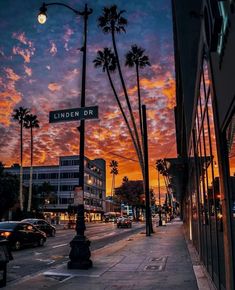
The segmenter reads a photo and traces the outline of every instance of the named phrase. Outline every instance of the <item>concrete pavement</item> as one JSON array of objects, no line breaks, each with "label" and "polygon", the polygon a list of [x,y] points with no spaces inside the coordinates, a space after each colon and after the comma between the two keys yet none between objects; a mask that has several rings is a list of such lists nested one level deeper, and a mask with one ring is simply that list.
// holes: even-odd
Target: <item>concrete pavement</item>
[{"label": "concrete pavement", "polygon": [[44,272],[40,273],[33,277],[28,277],[17,283],[7,285],[5,289],[30,290],[38,289],[69,290],[77,289],[96,290],[115,290],[119,289],[138,290],[179,290],[194,290],[198,289],[203,290],[208,290],[213,288],[195,254],[191,245],[185,241],[182,222],[176,219],[165,226],[159,227],[153,227],[155,232],[150,237],[146,237],[145,232],[140,233],[93,252],[91,258],[93,262],[93,268],[86,270],[68,270],[66,263]]}]

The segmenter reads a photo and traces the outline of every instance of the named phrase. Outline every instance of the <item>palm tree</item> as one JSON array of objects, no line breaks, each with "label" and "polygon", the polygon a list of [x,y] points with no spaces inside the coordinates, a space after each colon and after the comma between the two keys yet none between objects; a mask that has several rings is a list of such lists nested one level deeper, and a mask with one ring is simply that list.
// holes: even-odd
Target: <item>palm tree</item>
[{"label": "palm tree", "polygon": [[111,172],[112,176],[112,183],[111,192],[111,196],[113,196],[113,194],[115,187],[115,176],[118,175],[118,162],[114,160],[113,159],[110,163],[109,167],[111,168],[110,174]]},{"label": "palm tree", "polygon": [[29,213],[31,209],[32,193],[32,186],[33,168],[33,128],[39,128],[39,120],[38,120],[36,115],[35,115],[30,114],[26,116],[25,121],[24,127],[27,129],[30,129],[31,139],[31,156],[30,161],[31,159],[30,168],[30,179],[29,188],[28,205],[27,210]]},{"label": "palm tree", "polygon": [[96,68],[101,67],[103,72],[107,71],[108,78],[114,94],[116,100],[125,122],[128,128],[129,132],[139,160],[139,162],[141,162],[140,151],[139,153],[138,147],[129,123],[118,96],[113,83],[110,72],[115,72],[116,68],[116,60],[115,56],[112,51],[108,48],[104,48],[103,51],[99,51],[98,50],[96,59],[93,61],[94,65]]},{"label": "palm tree", "polygon": [[19,194],[20,204],[20,210],[23,211],[23,194],[22,196],[23,188],[23,128],[25,123],[25,119],[28,114],[29,114],[29,110],[28,109],[23,107],[19,107],[19,109],[14,109],[14,113],[12,116],[14,120],[18,121],[18,122],[20,125],[20,190]]},{"label": "palm tree", "polygon": [[126,61],[125,65],[131,67],[135,66],[136,72],[137,83],[138,97],[139,117],[140,123],[140,127],[142,139],[143,139],[143,129],[141,108],[142,102],[141,104],[140,85],[139,72],[139,68],[143,68],[147,66],[148,64],[148,66],[152,65],[150,64],[148,56],[144,55],[145,50],[140,47],[136,46],[138,45],[134,45],[130,48],[132,49],[126,54]]},{"label": "palm tree", "polygon": [[117,6],[115,5],[110,6],[112,7],[104,7],[103,10],[103,15],[98,18],[98,25],[102,30],[105,33],[111,33],[113,46],[117,64],[119,75],[123,89],[125,98],[128,108],[132,122],[134,130],[136,140],[139,153],[140,161],[140,165],[142,170],[142,174],[144,178],[144,170],[143,155],[140,142],[136,124],[134,116],[132,109],[124,80],[121,69],[118,52],[117,49],[115,35],[116,33],[127,32],[125,31],[125,27],[127,24],[127,20],[121,15],[126,11],[124,10],[118,11]]},{"label": "palm tree", "polygon": [[125,183],[129,181],[128,177],[126,176],[124,176],[123,179],[123,183]]}]

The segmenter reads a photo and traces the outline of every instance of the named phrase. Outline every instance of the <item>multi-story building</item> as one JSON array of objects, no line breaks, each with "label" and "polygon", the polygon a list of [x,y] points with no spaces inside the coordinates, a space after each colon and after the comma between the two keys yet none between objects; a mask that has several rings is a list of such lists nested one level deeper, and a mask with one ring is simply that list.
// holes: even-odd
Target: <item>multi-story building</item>
[{"label": "multi-story building", "polygon": [[185,168],[185,180],[182,199],[183,203],[183,216],[189,238],[192,242],[214,283],[217,289],[224,289],[231,290],[235,289],[235,184],[235,114],[235,59],[234,55],[235,49],[235,0],[172,0],[176,77],[176,104],[175,113],[178,156]]},{"label": "multi-story building", "polygon": [[[75,190],[79,183],[79,156],[64,156],[59,158],[59,165],[47,166],[33,166],[33,184],[34,194],[39,191],[37,189],[41,187],[46,181],[50,186],[52,198],[45,197],[45,200],[41,203],[42,210],[53,218],[55,216],[61,220],[67,220],[69,215],[69,210],[74,204],[74,198]],[[84,174],[84,203],[86,218],[89,220],[101,220],[103,214],[105,210],[106,182],[106,164],[104,159],[98,159],[90,160],[85,157]],[[29,187],[30,173],[30,167],[23,167],[23,184],[26,188]],[[17,175],[21,172],[19,166],[14,165],[13,167],[5,168],[7,172]],[[42,201],[42,192],[39,197]]]}]

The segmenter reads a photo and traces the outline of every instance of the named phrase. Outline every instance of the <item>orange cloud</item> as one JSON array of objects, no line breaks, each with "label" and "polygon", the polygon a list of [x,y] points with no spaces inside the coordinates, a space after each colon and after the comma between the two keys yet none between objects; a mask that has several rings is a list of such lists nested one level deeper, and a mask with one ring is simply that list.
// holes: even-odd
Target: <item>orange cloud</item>
[{"label": "orange cloud", "polygon": [[13,70],[14,69],[9,68],[5,68],[4,70],[6,74],[8,79],[15,82],[16,80],[17,82],[20,78],[20,76],[16,74]]},{"label": "orange cloud", "polygon": [[32,74],[32,69],[26,66],[24,66],[25,70],[25,73],[29,76],[33,75]]},{"label": "orange cloud", "polygon": [[53,92],[58,91],[62,90],[61,89],[61,85],[60,85],[56,83],[51,83],[48,85],[48,89]]},{"label": "orange cloud", "polygon": [[175,98],[175,81],[172,79],[170,79],[165,87],[163,88],[162,93],[167,97],[168,101],[167,106],[169,109],[173,109],[176,103]]},{"label": "orange cloud", "polygon": [[22,43],[26,45],[27,44],[27,40],[25,36],[25,35],[24,31],[23,33],[18,33],[14,32],[12,36],[14,36],[12,37],[18,40]]},{"label": "orange cloud", "polygon": [[0,124],[7,126],[9,126],[11,122],[10,121],[11,116],[14,108],[17,103],[21,101],[21,94],[16,92],[17,91],[3,91],[5,92],[0,92]]},{"label": "orange cloud", "polygon": [[164,87],[165,83],[165,80],[164,79],[152,80],[151,80],[144,78],[140,80],[140,85],[143,86],[144,89],[151,89]]},{"label": "orange cloud", "polygon": [[19,47],[15,47],[14,45],[13,50],[13,54],[22,56],[24,60],[24,62],[28,63],[30,62],[31,54],[30,50],[28,49],[22,49]]},{"label": "orange cloud", "polygon": [[33,47],[33,43],[26,38],[25,33],[16,33],[16,32],[12,34],[12,37],[18,40],[21,44],[26,45],[29,47],[27,48],[23,48],[19,46],[13,46],[13,54],[16,55],[21,55],[24,60],[24,62],[29,63],[31,58],[34,54],[35,48]]}]

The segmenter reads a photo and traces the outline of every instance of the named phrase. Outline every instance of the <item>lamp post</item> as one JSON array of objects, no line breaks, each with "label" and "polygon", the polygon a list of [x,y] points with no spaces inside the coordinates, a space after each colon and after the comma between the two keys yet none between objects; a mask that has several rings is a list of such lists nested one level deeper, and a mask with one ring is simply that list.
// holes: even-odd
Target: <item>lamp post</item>
[{"label": "lamp post", "polygon": [[159,198],[159,211],[158,209],[159,217],[159,226],[162,226],[161,210],[161,204],[160,189],[160,173],[158,170],[158,184]]},{"label": "lamp post", "polygon": [[[81,188],[83,196],[83,202],[77,206],[76,235],[70,243],[71,249],[69,256],[70,260],[68,263],[68,269],[87,269],[92,267],[92,262],[90,259],[90,255],[91,255],[89,247],[91,242],[86,238],[84,234],[86,227],[85,228],[84,211],[84,158],[85,136],[85,120],[81,120],[78,129],[80,133],[80,147],[79,160],[79,187]],[[79,16],[82,16],[84,20],[83,43],[81,50],[83,52],[82,71],[81,98],[81,107],[85,107],[85,103],[86,71],[86,61],[87,39],[87,24],[88,16],[94,11],[88,8],[86,3],[83,11],[76,10],[68,5],[62,3],[54,2],[49,4],[44,3],[41,7],[38,15],[38,19],[39,23],[43,24],[46,22],[47,14],[46,16],[47,7],[53,5],[57,5],[65,7],[69,9]]]},{"label": "lamp post", "polygon": [[165,181],[166,169],[165,165],[164,160],[160,159],[156,161],[156,168],[158,171],[158,181],[159,197],[159,226],[162,226],[162,219],[161,212],[162,214],[161,207],[160,190],[160,172],[163,176],[163,177]]}]

